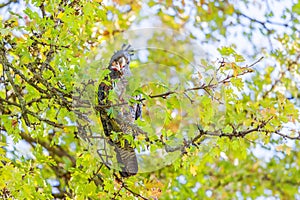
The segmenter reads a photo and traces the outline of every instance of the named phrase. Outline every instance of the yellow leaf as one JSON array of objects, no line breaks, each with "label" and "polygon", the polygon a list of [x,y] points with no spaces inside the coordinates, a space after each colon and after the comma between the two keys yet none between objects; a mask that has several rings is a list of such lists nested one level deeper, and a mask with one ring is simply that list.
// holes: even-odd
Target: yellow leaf
[{"label": "yellow leaf", "polygon": [[132,68],[136,68],[139,67],[139,63],[136,61],[131,61],[130,66],[131,70]]},{"label": "yellow leaf", "polygon": [[137,136],[137,140],[140,141],[146,140],[144,139],[146,138],[145,135],[141,135],[141,134]]},{"label": "yellow leaf", "polygon": [[203,80],[201,79],[203,78],[200,72],[198,72],[198,76],[199,80]]},{"label": "yellow leaf", "polygon": [[275,148],[277,151],[283,151],[283,145],[280,145]]},{"label": "yellow leaf", "polygon": [[145,186],[146,187],[148,196],[150,196],[150,199],[157,199],[161,196],[162,192],[161,187],[162,189],[164,185],[157,179],[156,178],[150,181],[147,181],[147,180],[144,182]]},{"label": "yellow leaf", "polygon": [[287,155],[290,155],[291,151],[291,148],[290,147],[286,147],[285,152]]},{"label": "yellow leaf", "polygon": [[74,131],[74,126],[64,126],[63,130],[64,130],[65,133],[73,133]]},{"label": "yellow leaf", "polygon": [[233,73],[234,77],[237,77],[239,73],[239,72],[238,68],[235,63],[230,63],[233,70]]},{"label": "yellow leaf", "polygon": [[51,39],[51,29],[49,29],[43,34],[47,37],[50,37]]},{"label": "yellow leaf", "polygon": [[275,148],[278,152],[279,151],[286,153],[288,155],[290,155],[291,151],[291,147],[288,146],[284,144],[285,145],[280,145]]},{"label": "yellow leaf", "polygon": [[63,11],[62,13],[61,11],[57,16],[58,19],[62,19],[62,18],[64,15]]},{"label": "yellow leaf", "polygon": [[197,174],[196,169],[197,171],[197,167],[195,166],[191,166],[190,169],[191,174],[194,176],[198,175]]},{"label": "yellow leaf", "polygon": [[273,115],[276,114],[276,109],[273,107],[272,106],[269,110],[269,113]]}]

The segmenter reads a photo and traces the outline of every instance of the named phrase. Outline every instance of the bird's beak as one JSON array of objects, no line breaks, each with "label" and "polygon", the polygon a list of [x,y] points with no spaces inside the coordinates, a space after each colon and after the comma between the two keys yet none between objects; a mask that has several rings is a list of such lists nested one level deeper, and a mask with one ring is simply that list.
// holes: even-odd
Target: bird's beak
[{"label": "bird's beak", "polygon": [[112,65],[112,69],[115,71],[120,71],[121,69],[120,64],[118,62],[114,62]]}]

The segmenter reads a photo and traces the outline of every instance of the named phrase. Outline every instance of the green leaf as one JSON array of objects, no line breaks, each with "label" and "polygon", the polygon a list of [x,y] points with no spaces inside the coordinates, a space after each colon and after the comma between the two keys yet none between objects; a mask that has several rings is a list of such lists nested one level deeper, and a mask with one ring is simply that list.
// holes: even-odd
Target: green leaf
[{"label": "green leaf", "polygon": [[235,54],[234,57],[235,58],[235,62],[244,62],[245,60],[243,56],[238,54]]},{"label": "green leaf", "polygon": [[300,3],[299,2],[295,4],[292,6],[292,12],[297,14],[300,15]]},{"label": "green leaf", "polygon": [[222,47],[217,49],[222,56],[229,56],[233,54],[236,54],[233,48],[231,47],[223,47],[225,46]]},{"label": "green leaf", "polygon": [[228,125],[223,129],[224,134],[225,133],[232,133],[233,131],[233,130],[232,126]]}]

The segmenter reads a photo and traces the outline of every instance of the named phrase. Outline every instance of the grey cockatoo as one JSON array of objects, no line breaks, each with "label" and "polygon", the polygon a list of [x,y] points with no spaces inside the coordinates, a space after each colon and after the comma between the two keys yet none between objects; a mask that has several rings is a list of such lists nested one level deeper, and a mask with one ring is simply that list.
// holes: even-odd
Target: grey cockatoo
[{"label": "grey cockatoo", "polygon": [[[124,134],[130,134],[135,135],[138,133],[132,129],[132,123],[136,120],[141,116],[141,103],[132,103],[126,102],[125,93],[126,87],[128,83],[128,78],[132,75],[129,67],[130,61],[130,57],[133,53],[130,45],[123,45],[121,50],[115,52],[111,59],[109,63],[108,68],[110,72],[104,79],[104,81],[100,83],[98,90],[98,101],[100,108],[99,110],[104,132],[107,137],[110,137],[113,132],[118,132]],[[109,143],[113,146],[116,153],[117,162],[120,166],[121,170],[120,172],[121,176],[126,177],[134,175],[138,172],[138,167],[137,158],[134,149],[126,139],[123,146],[119,140],[109,139]],[[111,90],[116,94],[118,99],[116,104],[120,104],[117,115],[113,117],[109,115],[108,111],[108,107],[112,104],[108,97]],[[135,100],[139,97],[134,97]]]}]

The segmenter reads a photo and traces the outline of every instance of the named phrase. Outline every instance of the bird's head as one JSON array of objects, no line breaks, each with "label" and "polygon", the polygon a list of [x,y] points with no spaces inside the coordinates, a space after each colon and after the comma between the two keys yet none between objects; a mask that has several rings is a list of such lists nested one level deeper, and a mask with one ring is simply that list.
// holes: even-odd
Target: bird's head
[{"label": "bird's head", "polygon": [[119,72],[122,72],[123,71],[125,67],[128,67],[129,63],[130,58],[129,60],[125,55],[121,55],[123,56],[116,58],[116,59],[111,61],[110,66],[111,70]]},{"label": "bird's head", "polygon": [[129,69],[130,57],[133,53],[133,50],[132,50],[130,45],[123,45],[122,48],[122,50],[117,51],[112,57],[110,61],[109,68],[111,70],[115,72],[117,72],[121,74],[124,74],[124,70],[128,70]]}]

